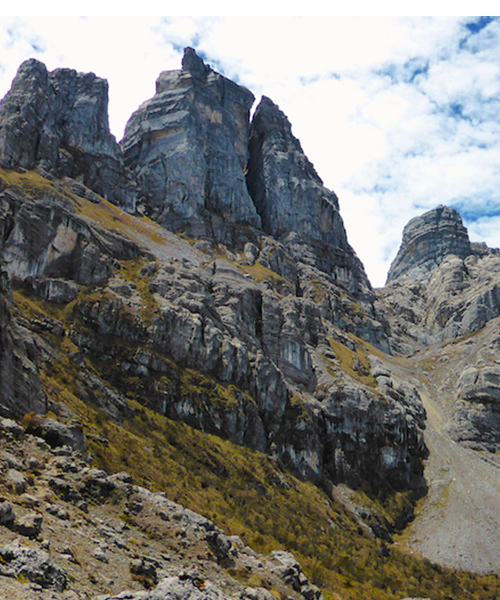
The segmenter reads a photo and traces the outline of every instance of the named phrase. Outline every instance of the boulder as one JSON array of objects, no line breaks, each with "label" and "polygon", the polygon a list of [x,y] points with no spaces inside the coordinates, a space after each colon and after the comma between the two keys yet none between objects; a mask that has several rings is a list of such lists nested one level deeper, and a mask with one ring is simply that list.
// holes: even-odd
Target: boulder
[{"label": "boulder", "polygon": [[25,492],[27,487],[27,481],[23,474],[19,471],[15,469],[10,468],[7,472],[5,478],[8,486],[12,488],[17,494],[21,494]]},{"label": "boulder", "polygon": [[7,500],[3,498],[0,498],[0,524],[9,528],[13,528],[16,517],[12,504]]},{"label": "boulder", "polygon": [[79,452],[84,452],[87,448],[87,443],[82,428],[75,425],[67,425],[54,419],[44,417],[40,417],[40,433],[47,444],[53,448],[64,446],[68,446],[73,450]]},{"label": "boulder", "polygon": [[43,519],[42,514],[32,511],[31,511],[26,514],[22,516],[17,520],[15,525],[18,532],[22,535],[31,538],[36,538],[40,533],[42,529]]},{"label": "boulder", "polygon": [[45,588],[51,588],[57,591],[62,591],[66,588],[67,582],[67,577],[65,572],[54,564],[47,553],[31,547],[26,547],[14,542],[8,545],[0,546],[0,575],[17,578],[23,577],[30,581],[38,584]]}]

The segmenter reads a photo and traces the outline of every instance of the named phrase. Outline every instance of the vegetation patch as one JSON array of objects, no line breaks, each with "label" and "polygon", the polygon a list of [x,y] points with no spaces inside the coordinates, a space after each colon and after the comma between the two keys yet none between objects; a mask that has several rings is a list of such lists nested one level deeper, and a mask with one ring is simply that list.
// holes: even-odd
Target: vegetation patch
[{"label": "vegetation patch", "polygon": [[359,382],[368,387],[372,388],[376,388],[376,381],[370,373],[370,366],[367,353],[364,345],[357,343],[353,344],[354,350],[351,349],[338,340],[332,338],[328,338],[329,344],[339,362],[340,369]]}]

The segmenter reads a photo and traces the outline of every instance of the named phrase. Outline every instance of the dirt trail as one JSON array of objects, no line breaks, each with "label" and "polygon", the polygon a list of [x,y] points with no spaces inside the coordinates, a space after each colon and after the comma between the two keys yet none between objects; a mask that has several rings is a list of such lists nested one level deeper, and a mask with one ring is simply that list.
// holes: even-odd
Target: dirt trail
[{"label": "dirt trail", "polygon": [[422,500],[415,520],[397,542],[439,564],[476,572],[500,572],[500,464],[496,462],[494,455],[476,452],[460,445],[449,438],[443,431],[446,420],[446,406],[436,392],[438,379],[443,376],[438,367],[432,372],[426,372],[417,357],[404,363],[398,361],[398,372],[417,383],[428,417],[425,439],[430,452],[425,469],[425,474],[429,489],[427,497]]}]

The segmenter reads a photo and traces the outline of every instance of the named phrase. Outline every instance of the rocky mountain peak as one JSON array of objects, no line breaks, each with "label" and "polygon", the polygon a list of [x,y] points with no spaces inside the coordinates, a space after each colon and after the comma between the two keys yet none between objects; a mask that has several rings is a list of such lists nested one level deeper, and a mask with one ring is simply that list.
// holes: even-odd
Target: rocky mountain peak
[{"label": "rocky mountain peak", "polygon": [[410,220],[404,229],[402,243],[397,255],[392,264],[388,274],[387,283],[391,283],[402,277],[414,279],[421,282],[426,282],[435,270],[448,255],[454,255],[462,259],[468,257],[472,252],[467,230],[464,226],[460,215],[455,209],[440,204],[437,208]]},{"label": "rocky mountain peak", "polygon": [[288,244],[297,259],[307,263],[304,254],[313,251],[315,266],[331,274],[351,291],[357,293],[362,289],[371,289],[362,265],[348,243],[336,194],[325,188],[314,167],[305,154],[298,139],[294,137],[288,117],[269,98],[263,96],[251,123],[249,144],[250,156],[247,178],[249,190],[262,221],[263,228],[266,233]]},{"label": "rocky mountain peak", "polygon": [[200,79],[206,77],[211,70],[209,66],[205,64],[202,58],[198,56],[195,50],[189,46],[184,49],[184,54],[182,60],[182,69],[189,72],[192,76]]},{"label": "rocky mountain peak", "polygon": [[122,145],[125,155],[126,163],[135,173],[140,189],[140,204],[145,212],[164,225],[197,237],[229,241],[235,234],[234,224],[245,224],[260,227],[260,220],[246,186],[245,174],[248,158],[248,140],[249,112],[254,100],[253,94],[245,88],[236,84],[208,67],[192,48],[186,48],[181,70],[163,72],[157,79],[155,96],[143,104],[132,116],[127,125]]},{"label": "rocky mountain peak", "polygon": [[0,166],[12,169],[36,169],[52,177],[63,177],[80,178],[86,186],[113,202],[131,208],[134,203],[133,189],[125,171],[120,148],[109,129],[108,116],[108,83],[92,73],[80,73],[71,69],[59,69],[49,72],[44,64],[34,59],[29,59],[21,65],[9,91],[0,106]]}]

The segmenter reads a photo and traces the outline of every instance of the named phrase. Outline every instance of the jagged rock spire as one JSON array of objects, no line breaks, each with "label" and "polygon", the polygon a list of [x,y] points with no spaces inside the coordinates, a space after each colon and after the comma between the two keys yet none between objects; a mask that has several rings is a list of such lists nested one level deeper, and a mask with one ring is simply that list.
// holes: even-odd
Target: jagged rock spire
[{"label": "jagged rock spire", "polygon": [[85,185],[113,202],[132,208],[134,201],[133,192],[126,175],[120,148],[109,129],[108,116],[108,82],[92,73],[80,73],[71,69],[59,69],[49,72],[44,64],[32,58],[22,63],[13,82],[11,89],[2,101],[0,108],[0,166],[12,169],[39,169],[56,177],[68,176],[73,178],[82,177]]},{"label": "jagged rock spire", "polygon": [[250,158],[247,179],[249,189],[261,218],[264,231],[282,241],[292,241],[294,245],[307,245],[314,249],[316,266],[332,274],[355,294],[361,289],[367,290],[371,289],[362,265],[348,242],[336,194],[325,187],[313,166],[304,153],[299,140],[293,136],[290,123],[284,113],[268,98],[264,96],[255,113],[250,130]]},{"label": "jagged rock spire", "polygon": [[261,221],[246,187],[245,174],[248,157],[248,133],[249,111],[255,98],[250,91],[215,72],[205,64],[192,48],[186,48],[181,70],[161,72],[156,85],[156,95],[137,110],[128,122],[122,144],[127,164],[136,173],[142,196],[141,202],[147,213],[165,225],[200,237],[219,238],[228,241],[232,234],[231,223],[243,223],[259,227]]}]

